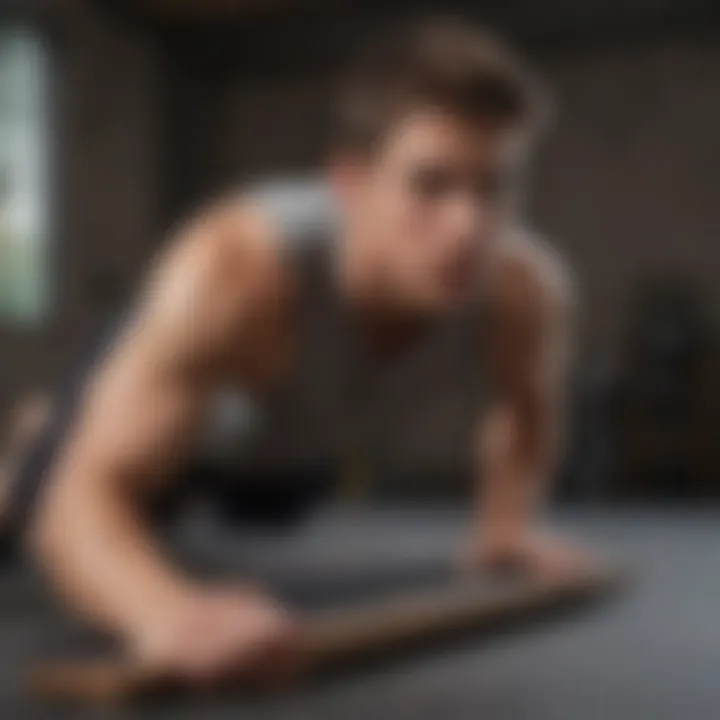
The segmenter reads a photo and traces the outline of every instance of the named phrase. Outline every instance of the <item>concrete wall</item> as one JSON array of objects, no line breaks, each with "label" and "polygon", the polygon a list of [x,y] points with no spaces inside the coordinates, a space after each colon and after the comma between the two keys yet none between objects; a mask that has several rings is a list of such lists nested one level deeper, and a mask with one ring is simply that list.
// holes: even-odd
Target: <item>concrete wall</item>
[{"label": "concrete wall", "polygon": [[656,271],[683,274],[695,282],[716,313],[720,313],[720,191],[720,32],[714,36],[658,39],[563,53],[539,61],[559,93],[560,108],[559,123],[541,153],[533,187],[533,215],[539,226],[551,234],[576,267],[579,276],[589,350],[615,348],[634,287],[648,274]]}]

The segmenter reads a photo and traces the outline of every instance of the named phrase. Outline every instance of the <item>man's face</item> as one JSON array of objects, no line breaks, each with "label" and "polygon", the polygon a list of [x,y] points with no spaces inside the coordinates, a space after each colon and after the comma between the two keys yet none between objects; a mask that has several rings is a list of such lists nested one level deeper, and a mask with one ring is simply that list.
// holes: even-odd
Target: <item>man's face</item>
[{"label": "man's face", "polygon": [[495,238],[508,211],[511,180],[518,146],[508,131],[484,128],[439,111],[426,108],[407,115],[387,135],[379,148],[366,160],[347,158],[336,166],[336,185],[354,241],[363,244],[358,255],[373,258],[383,275],[385,283],[401,302],[417,309],[439,311],[462,303],[471,296],[494,248]]}]

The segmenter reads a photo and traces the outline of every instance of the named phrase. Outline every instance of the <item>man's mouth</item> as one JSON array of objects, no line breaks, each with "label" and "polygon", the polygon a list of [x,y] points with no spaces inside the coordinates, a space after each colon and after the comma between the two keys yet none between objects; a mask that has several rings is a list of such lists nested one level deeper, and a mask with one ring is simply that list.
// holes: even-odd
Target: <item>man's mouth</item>
[{"label": "man's mouth", "polygon": [[443,286],[447,290],[458,292],[462,292],[467,290],[472,283],[475,273],[475,264],[468,258],[463,256],[459,256],[451,261],[442,265],[439,270],[438,275]]}]

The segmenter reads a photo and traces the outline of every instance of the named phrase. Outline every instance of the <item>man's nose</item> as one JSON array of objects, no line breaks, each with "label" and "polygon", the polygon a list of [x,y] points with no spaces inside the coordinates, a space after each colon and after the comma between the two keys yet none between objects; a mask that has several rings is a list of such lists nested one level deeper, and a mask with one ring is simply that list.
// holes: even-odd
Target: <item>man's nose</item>
[{"label": "man's nose", "polygon": [[455,242],[461,242],[476,238],[488,220],[488,213],[483,204],[474,199],[459,197],[448,206],[446,218],[448,237],[453,238]]}]

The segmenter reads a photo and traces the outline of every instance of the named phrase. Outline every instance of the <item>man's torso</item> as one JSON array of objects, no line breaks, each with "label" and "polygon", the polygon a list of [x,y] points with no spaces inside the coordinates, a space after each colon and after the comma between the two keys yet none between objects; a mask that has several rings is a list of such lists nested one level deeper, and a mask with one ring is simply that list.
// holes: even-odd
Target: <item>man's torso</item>
[{"label": "man's torso", "polygon": [[382,475],[395,477],[397,482],[410,476],[459,475],[468,469],[472,445],[471,436],[478,417],[482,392],[482,337],[479,307],[466,307],[430,325],[389,358],[378,358],[345,301],[335,269],[336,226],[332,204],[326,189],[319,184],[299,189],[287,184],[256,188],[253,196],[262,212],[271,217],[294,285],[294,343],[278,352],[290,352],[285,372],[267,389],[259,394],[242,388],[240,382],[219,388],[203,430],[201,452],[242,474],[244,469],[264,469],[286,473],[295,468],[364,462]]}]

